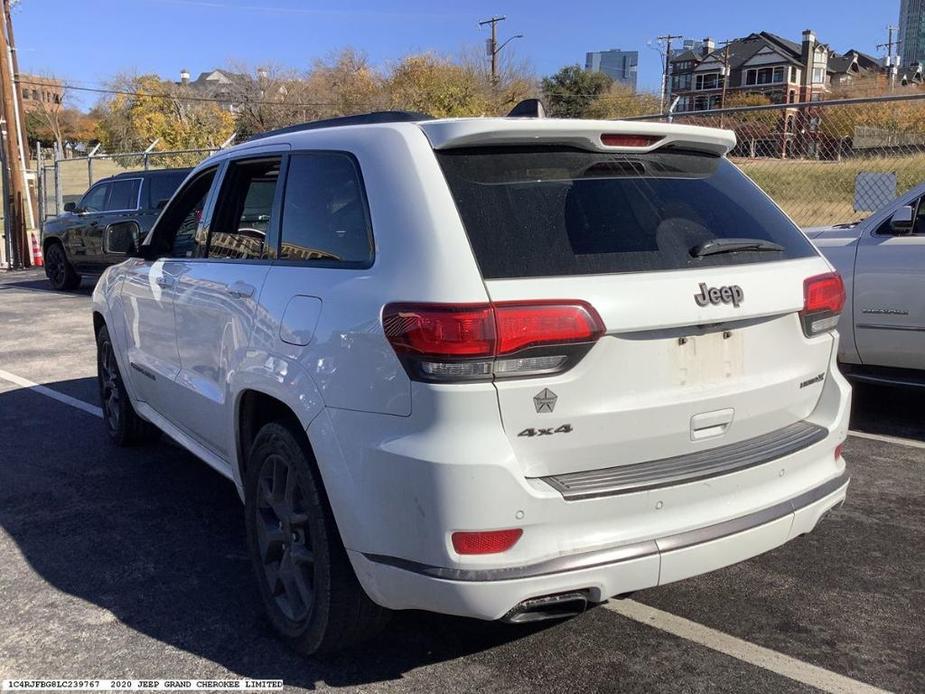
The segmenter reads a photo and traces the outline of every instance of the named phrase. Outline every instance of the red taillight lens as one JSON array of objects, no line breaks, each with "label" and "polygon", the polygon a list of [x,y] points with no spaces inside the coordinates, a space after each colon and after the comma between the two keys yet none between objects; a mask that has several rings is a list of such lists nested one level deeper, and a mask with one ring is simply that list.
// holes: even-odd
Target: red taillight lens
[{"label": "red taillight lens", "polygon": [[660,136],[625,134],[607,133],[601,134],[601,143],[607,146],[628,147],[648,147],[664,138]]},{"label": "red taillight lens", "polygon": [[422,304],[388,304],[383,311],[384,332],[412,378],[434,381],[464,380],[527,376],[560,372],[572,366],[605,331],[598,313],[584,301],[551,301],[546,302],[508,302],[497,304],[462,305]]},{"label": "red taillight lens", "polygon": [[494,317],[490,306],[391,305],[386,308],[383,319],[386,334],[395,350],[422,355],[451,356],[489,356],[494,353],[495,339],[495,328]]},{"label": "red taillight lens", "polygon": [[808,278],[804,282],[804,306],[801,316],[804,332],[808,336],[812,336],[836,327],[841,312],[845,302],[845,290],[841,276],[834,272]]},{"label": "red taillight lens", "polygon": [[562,344],[595,340],[603,333],[602,321],[591,306],[582,302],[571,304],[530,305],[510,304],[501,304],[494,306],[498,338],[497,354],[508,354],[532,346],[544,344]]},{"label": "red taillight lens", "polygon": [[522,529],[507,529],[505,530],[470,532],[453,532],[452,537],[452,543],[455,550],[458,554],[468,555],[501,553],[508,550],[519,540],[523,533]]},{"label": "red taillight lens", "polygon": [[839,460],[842,456],[844,448],[844,442],[837,445],[834,452],[834,456],[835,460]]}]

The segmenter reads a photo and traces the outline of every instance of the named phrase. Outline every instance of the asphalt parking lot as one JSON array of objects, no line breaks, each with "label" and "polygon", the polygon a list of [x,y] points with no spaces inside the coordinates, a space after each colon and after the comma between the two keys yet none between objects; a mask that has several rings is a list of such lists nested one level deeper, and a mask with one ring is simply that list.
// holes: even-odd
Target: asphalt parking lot
[{"label": "asphalt parking lot", "polygon": [[244,547],[243,513],[232,484],[169,443],[128,451],[110,445],[96,412],[95,351],[89,312],[90,287],[71,294],[51,292],[40,272],[0,273],[0,678],[280,678],[292,689],[344,687],[378,691],[735,691],[766,692],[887,690],[925,692],[925,393],[868,387],[856,389],[852,431],[844,453],[853,477],[846,505],[829,515],[813,534],[752,560],[698,578],[640,593],[566,622],[526,628],[417,613],[397,614],[383,635],[351,652],[309,659],[291,653],[276,640],[261,612]]}]

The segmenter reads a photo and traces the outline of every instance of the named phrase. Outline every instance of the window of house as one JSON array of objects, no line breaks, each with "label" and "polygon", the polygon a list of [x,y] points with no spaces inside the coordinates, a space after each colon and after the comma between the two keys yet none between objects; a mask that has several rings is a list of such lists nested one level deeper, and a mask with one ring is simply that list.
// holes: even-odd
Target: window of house
[{"label": "window of house", "polygon": [[791,66],[790,71],[790,82],[795,83],[799,81],[799,75],[798,70],[795,66]]},{"label": "window of house", "polygon": [[723,85],[723,76],[718,72],[712,72],[714,73],[698,74],[695,78],[695,90],[707,90],[721,88]]},{"label": "window of house", "polygon": [[229,166],[216,207],[216,213],[211,223],[207,254],[209,258],[228,259],[255,259],[267,257],[267,237],[272,219],[274,202],[281,161],[279,156],[265,159],[232,162]]},{"label": "window of house", "polygon": [[127,210],[133,210],[137,208],[140,179],[135,178],[131,179],[116,179],[110,185],[110,193],[105,207],[106,211]]},{"label": "window of house", "polygon": [[784,82],[785,69],[783,65],[775,67],[755,68],[746,70],[745,82],[746,86],[761,85]]},{"label": "window of house", "polygon": [[281,259],[311,261],[321,261],[325,264],[366,267],[370,264],[373,256],[369,215],[362,183],[356,163],[349,155],[333,152],[293,153],[289,163],[281,223]]},{"label": "window of house", "polygon": [[32,93],[31,91],[33,101],[34,100],[39,100],[39,95],[37,90],[36,89],[32,89]]},{"label": "window of house", "polygon": [[812,74],[812,82],[815,84],[820,84],[824,83],[826,73],[825,68],[821,67],[814,67]]},{"label": "window of house", "polygon": [[29,91],[27,88],[23,88],[22,93],[22,95],[23,99],[28,100],[29,98]]}]

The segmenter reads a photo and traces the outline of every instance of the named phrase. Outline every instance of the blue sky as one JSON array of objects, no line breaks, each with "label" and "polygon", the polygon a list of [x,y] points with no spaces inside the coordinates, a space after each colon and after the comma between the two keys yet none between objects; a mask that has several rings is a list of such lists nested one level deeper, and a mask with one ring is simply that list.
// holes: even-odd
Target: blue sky
[{"label": "blue sky", "polygon": [[[54,75],[80,86],[98,86],[118,71],[156,73],[175,80],[184,66],[194,74],[231,61],[248,64],[273,63],[302,68],[345,45],[363,49],[375,64],[385,64],[411,52],[430,50],[452,55],[481,42],[489,35],[476,22],[495,14],[509,17],[500,25],[500,39],[521,32],[525,37],[511,44],[519,58],[528,60],[540,74],[548,74],[567,64],[583,63],[585,51],[612,48],[640,51],[639,88],[657,90],[660,78],[659,55],[646,43],[663,32],[722,40],[764,29],[798,41],[803,28],[813,28],[819,38],[841,51],[853,48],[877,55],[876,44],[886,41],[886,25],[897,23],[900,0],[869,0],[855,3],[836,0],[753,2],[745,0],[663,0],[656,2],[621,0],[570,2],[543,0],[479,0],[468,2],[338,0],[23,0],[13,13],[21,70]],[[91,106],[97,96],[73,92],[81,107]]]}]

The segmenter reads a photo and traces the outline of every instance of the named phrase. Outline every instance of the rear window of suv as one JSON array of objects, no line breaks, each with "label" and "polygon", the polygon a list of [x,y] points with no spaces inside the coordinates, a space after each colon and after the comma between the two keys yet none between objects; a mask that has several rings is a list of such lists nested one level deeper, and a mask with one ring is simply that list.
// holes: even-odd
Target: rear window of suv
[{"label": "rear window of suv", "polygon": [[[662,151],[639,155],[595,152],[563,147],[488,147],[436,151],[484,278],[489,279],[655,271],[784,260],[815,255],[812,245],[793,224],[741,171],[724,158],[687,151]],[[745,238],[769,241],[784,247],[781,251],[743,251],[694,257],[690,250],[706,241],[724,238]]]}]

